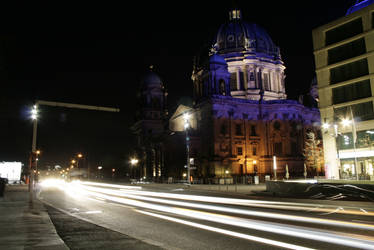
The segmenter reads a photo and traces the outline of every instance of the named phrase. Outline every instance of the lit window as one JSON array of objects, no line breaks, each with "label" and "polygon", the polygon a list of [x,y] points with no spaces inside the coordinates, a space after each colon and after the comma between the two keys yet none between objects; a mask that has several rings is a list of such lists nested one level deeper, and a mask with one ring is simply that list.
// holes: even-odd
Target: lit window
[{"label": "lit window", "polygon": [[237,155],[243,155],[243,151],[242,147],[237,147]]}]

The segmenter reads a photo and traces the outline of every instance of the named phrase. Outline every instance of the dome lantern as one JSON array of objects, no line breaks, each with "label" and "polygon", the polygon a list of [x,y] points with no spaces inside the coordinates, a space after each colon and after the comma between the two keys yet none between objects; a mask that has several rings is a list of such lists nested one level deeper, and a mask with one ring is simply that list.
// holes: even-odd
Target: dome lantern
[{"label": "dome lantern", "polygon": [[231,21],[236,20],[240,20],[241,18],[241,11],[238,9],[232,9],[234,10],[230,10],[229,15],[229,20]]}]

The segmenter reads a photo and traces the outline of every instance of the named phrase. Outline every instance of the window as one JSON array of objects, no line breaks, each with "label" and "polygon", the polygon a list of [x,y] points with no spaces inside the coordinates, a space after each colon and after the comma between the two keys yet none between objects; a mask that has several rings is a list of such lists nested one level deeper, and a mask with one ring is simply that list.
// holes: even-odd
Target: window
[{"label": "window", "polygon": [[277,121],[275,121],[273,125],[274,129],[276,130],[280,130],[281,124]]},{"label": "window", "polygon": [[249,135],[253,136],[256,136],[257,135],[256,132],[256,125],[251,125],[250,129],[251,127],[251,134]]},{"label": "window", "polygon": [[[356,121],[362,121],[374,119],[374,115],[373,106],[372,102],[364,102],[366,103],[362,103],[350,106],[352,109],[352,113]],[[349,118],[351,117],[350,113],[349,106],[345,106],[347,107],[338,108],[334,110],[334,115],[335,119],[338,123],[342,119],[347,117]]]},{"label": "window", "polygon": [[370,80],[366,80],[364,81],[363,81],[348,85],[341,87],[335,88],[332,90],[333,98],[333,104],[337,104],[351,101],[368,97],[372,96],[371,95],[371,93]]},{"label": "window", "polygon": [[270,89],[269,73],[264,73],[263,76],[263,80],[264,86],[263,84],[264,89],[269,91]]},{"label": "window", "polygon": [[364,38],[360,38],[362,39],[359,39],[341,46],[328,50],[328,63],[329,65],[335,63],[351,58],[361,55],[366,53],[366,47]]},{"label": "window", "polygon": [[220,91],[219,91],[221,95],[226,95],[225,85],[225,81],[222,79],[219,80],[219,85]]},{"label": "window", "polygon": [[291,142],[291,155],[295,156],[298,155],[298,151],[297,144],[296,142]]},{"label": "window", "polygon": [[220,132],[222,135],[226,135],[227,133],[226,125],[224,124],[222,124],[220,130]]},{"label": "window", "polygon": [[251,81],[255,81],[254,72],[250,72],[249,75],[249,80]]},{"label": "window", "polygon": [[353,147],[353,137],[352,133],[346,133],[337,137],[337,141],[338,147],[339,150],[346,149],[352,149]]},{"label": "window", "polygon": [[330,30],[326,32],[326,40],[325,42],[326,46],[336,43],[359,34],[363,32],[363,29],[361,17],[352,21],[335,28]]},{"label": "window", "polygon": [[257,155],[257,146],[254,145],[252,148],[252,155],[255,156]]},{"label": "window", "polygon": [[274,154],[277,155],[282,155],[282,144],[281,142],[277,142],[275,143],[274,144]]},{"label": "window", "polygon": [[241,155],[239,156],[243,155],[243,148],[241,147],[237,147],[237,155]]},{"label": "window", "polygon": [[242,130],[242,125],[240,124],[236,124],[235,127],[236,131],[236,135],[240,135],[239,136],[243,135]]},{"label": "window", "polygon": [[366,57],[365,59],[360,60],[331,69],[330,72],[330,84],[334,84],[340,82],[341,82],[359,77],[366,75],[368,75],[368,65]]},{"label": "window", "polygon": [[240,90],[244,90],[244,73],[243,72],[239,72],[240,87]]},{"label": "window", "polygon": [[230,79],[230,90],[233,91],[237,90],[237,76],[236,72],[232,73],[231,72]]}]

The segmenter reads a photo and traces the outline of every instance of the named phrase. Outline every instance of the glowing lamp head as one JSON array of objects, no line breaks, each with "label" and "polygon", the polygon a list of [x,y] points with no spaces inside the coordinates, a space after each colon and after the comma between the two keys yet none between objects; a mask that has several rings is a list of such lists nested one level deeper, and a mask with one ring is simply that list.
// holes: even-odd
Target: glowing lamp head
[{"label": "glowing lamp head", "polygon": [[34,105],[31,111],[31,118],[32,120],[36,120],[38,117],[38,112],[37,107],[38,106]]},{"label": "glowing lamp head", "polygon": [[130,160],[130,162],[132,165],[136,165],[137,164],[139,160],[135,158],[134,158]]},{"label": "glowing lamp head", "polygon": [[323,122],[322,128],[326,130],[329,129],[330,125],[331,124],[329,124],[325,122],[324,124]]},{"label": "glowing lamp head", "polygon": [[189,113],[185,113],[183,116],[183,118],[186,122],[189,121],[189,120],[191,116]]},{"label": "glowing lamp head", "polygon": [[77,156],[78,158],[82,158],[83,156],[83,155],[79,153]]},{"label": "glowing lamp head", "polygon": [[348,119],[347,120],[346,118],[342,120],[342,125],[345,127],[350,125],[352,121]]}]

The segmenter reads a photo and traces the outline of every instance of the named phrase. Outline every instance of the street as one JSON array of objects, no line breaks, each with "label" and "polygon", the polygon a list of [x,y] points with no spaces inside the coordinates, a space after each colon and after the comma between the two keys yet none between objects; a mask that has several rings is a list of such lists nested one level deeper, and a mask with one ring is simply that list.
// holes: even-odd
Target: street
[{"label": "street", "polygon": [[374,249],[374,207],[372,202],[329,201],[311,200],[307,202],[294,199],[293,201],[240,195],[233,197],[227,195],[183,188],[173,189],[174,188],[155,189],[147,186],[121,185],[87,182],[66,182],[54,180],[55,181],[44,181],[39,197],[45,204],[74,218],[78,223],[82,220],[125,235],[151,246],[167,249],[276,249],[280,248],[299,249],[332,249],[338,247],[342,249],[360,248],[365,249]]}]

